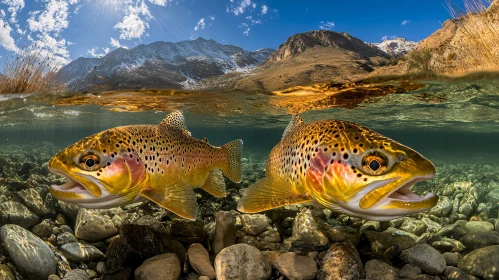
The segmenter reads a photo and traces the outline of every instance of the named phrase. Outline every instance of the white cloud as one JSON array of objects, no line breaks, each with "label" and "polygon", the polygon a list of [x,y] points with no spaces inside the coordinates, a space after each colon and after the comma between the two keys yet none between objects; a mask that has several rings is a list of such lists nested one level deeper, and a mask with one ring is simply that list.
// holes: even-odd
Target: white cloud
[{"label": "white cloud", "polygon": [[202,18],[198,21],[197,26],[194,27],[194,29],[195,31],[204,29],[205,27],[205,18]]},{"label": "white cloud", "polygon": [[252,20],[252,24],[261,24],[261,20]]},{"label": "white cloud", "polygon": [[390,36],[386,35],[381,38],[383,42],[384,41],[391,39],[393,40],[394,39],[398,37],[395,35]]},{"label": "white cloud", "polygon": [[109,53],[110,48],[102,48],[102,51],[104,52],[98,52],[99,47],[94,47],[87,51],[88,55],[89,54],[93,57],[102,57]]},{"label": "white cloud", "polygon": [[120,41],[116,39],[112,37],[111,36],[110,41],[111,46],[115,47],[116,48],[121,48],[119,47],[123,48],[128,49],[128,47],[124,45],[120,45],[122,44],[119,42]]},{"label": "white cloud", "polygon": [[[244,13],[247,8],[251,6],[251,7],[255,8],[252,6],[255,5],[251,0],[241,0],[239,5],[232,10],[232,11],[235,15],[239,15]],[[232,0],[231,2],[233,2]]]},{"label": "white cloud", "polygon": [[250,36],[249,35],[250,28],[249,28],[242,33],[246,35],[246,36]]},{"label": "white cloud", "polygon": [[210,20],[214,21],[215,20],[215,16],[209,16]]},{"label": "white cloud", "polygon": [[22,10],[24,8],[25,4],[24,0],[2,0],[1,3],[6,5],[10,7],[7,9],[11,14],[10,22],[13,23],[17,22],[17,21],[16,17],[18,12]]},{"label": "white cloud", "polygon": [[[27,50],[38,54],[42,57],[46,57],[50,61],[49,63],[60,66],[69,63],[70,59],[69,52],[67,48],[71,43],[65,40],[60,34],[64,29],[68,28],[69,24],[68,18],[70,5],[77,4],[79,0],[44,0],[45,4],[43,10],[33,11],[28,12],[30,16],[27,20],[29,33],[27,37],[32,44],[32,46]],[[17,32],[23,33],[22,29]]]},{"label": "white cloud", "polygon": [[319,27],[319,29],[327,30],[331,30],[335,25],[335,23],[331,21],[326,21],[328,22],[321,21]]},{"label": "white cloud", "polygon": [[57,34],[62,30],[68,27],[68,2],[59,0],[51,0],[45,5],[45,10],[41,13],[34,14],[27,20],[29,29],[33,32],[37,32],[48,33],[53,32]]},{"label": "white cloud", "polygon": [[252,3],[251,5],[254,10],[257,6],[256,3]]},{"label": "white cloud", "polygon": [[14,39],[13,38],[10,34],[12,29],[11,28],[9,24],[2,19],[0,19],[0,43],[4,48],[8,50],[17,52],[19,50],[15,43]]},{"label": "white cloud", "polygon": [[246,19],[251,20],[252,18],[252,16],[247,16]]},{"label": "white cloud", "polygon": [[261,10],[262,15],[265,15],[268,11],[268,6],[266,5],[262,5],[262,12]]},{"label": "white cloud", "polygon": [[401,22],[401,25],[405,25],[411,22],[409,20],[405,20]]},{"label": "white cloud", "polygon": [[120,30],[120,39],[128,40],[141,38],[144,34],[149,25],[141,16],[144,16],[147,21],[153,18],[148,7],[142,0],[133,5],[128,6],[126,10],[126,14],[122,20],[122,21],[115,25],[114,28]]},{"label": "white cloud", "polygon": [[149,0],[150,3],[161,6],[166,6],[166,4],[167,4],[171,1],[169,0]]}]

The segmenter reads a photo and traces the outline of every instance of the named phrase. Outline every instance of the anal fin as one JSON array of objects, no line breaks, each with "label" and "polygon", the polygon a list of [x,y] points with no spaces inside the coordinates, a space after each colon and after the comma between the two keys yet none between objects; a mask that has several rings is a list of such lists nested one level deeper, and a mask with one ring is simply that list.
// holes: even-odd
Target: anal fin
[{"label": "anal fin", "polygon": [[202,187],[203,190],[214,196],[219,198],[226,197],[226,186],[224,181],[222,172],[218,169],[213,169],[210,173],[205,183]]},{"label": "anal fin", "polygon": [[311,202],[312,200],[308,195],[300,193],[293,187],[286,183],[285,180],[264,178],[259,180],[249,187],[244,193],[238,205],[238,210],[245,213],[255,213],[287,205]]},{"label": "anal fin", "polygon": [[198,207],[195,193],[191,187],[179,180],[172,180],[168,182],[164,180],[159,180],[159,182],[152,181],[151,186],[142,189],[140,194],[144,197],[167,209],[180,217],[192,220],[196,220]]}]

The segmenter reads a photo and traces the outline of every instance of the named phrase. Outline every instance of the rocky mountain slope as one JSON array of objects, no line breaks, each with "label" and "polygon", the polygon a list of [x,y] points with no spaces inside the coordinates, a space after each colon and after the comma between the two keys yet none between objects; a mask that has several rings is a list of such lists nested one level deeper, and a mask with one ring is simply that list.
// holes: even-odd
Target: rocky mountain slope
[{"label": "rocky mountain slope", "polygon": [[401,59],[397,65],[393,66],[380,68],[369,75],[403,74],[407,72],[430,71],[437,73],[450,74],[458,74],[472,71],[485,70],[497,70],[499,66],[499,0],[496,0],[488,7],[478,5],[470,7],[467,14],[445,21],[441,28],[419,43],[418,47],[412,52]]},{"label": "rocky mountain slope", "polygon": [[396,39],[386,40],[382,41],[384,42],[378,43],[373,43],[373,45],[377,47],[391,56],[395,57],[396,58],[400,57],[406,54],[410,51],[417,48],[417,47],[419,43],[417,42],[410,41],[404,38],[394,38]]},{"label": "rocky mountain slope", "polygon": [[274,50],[270,49],[263,49],[251,52],[232,45],[222,45],[213,40],[199,39],[175,43],[165,42],[155,42],[148,45],[140,45],[132,49],[119,48],[100,58],[79,58],[60,69],[59,74],[70,90],[76,91],[87,90],[92,88],[113,89],[128,88],[151,88],[155,87],[180,88],[185,87],[194,81],[233,72],[245,72],[264,62],[270,56]]},{"label": "rocky mountain slope", "polygon": [[264,64],[248,73],[226,75],[204,80],[197,84],[198,88],[234,89],[247,90],[258,90],[271,91],[292,86],[327,81],[346,81],[373,71],[375,67],[385,65],[389,59],[389,55],[372,45],[369,45],[347,33],[341,33],[325,30],[319,30],[297,34],[288,38],[270,57]]}]

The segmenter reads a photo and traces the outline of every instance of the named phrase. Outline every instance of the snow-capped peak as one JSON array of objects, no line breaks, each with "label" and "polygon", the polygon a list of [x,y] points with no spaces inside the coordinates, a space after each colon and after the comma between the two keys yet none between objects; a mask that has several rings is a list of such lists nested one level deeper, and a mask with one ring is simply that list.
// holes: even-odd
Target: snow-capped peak
[{"label": "snow-capped peak", "polygon": [[397,38],[393,39],[385,39],[383,42],[379,43],[374,43],[372,44],[388,54],[394,57],[398,57],[402,56],[406,54],[410,51],[418,47],[419,42],[410,41],[404,38]]}]

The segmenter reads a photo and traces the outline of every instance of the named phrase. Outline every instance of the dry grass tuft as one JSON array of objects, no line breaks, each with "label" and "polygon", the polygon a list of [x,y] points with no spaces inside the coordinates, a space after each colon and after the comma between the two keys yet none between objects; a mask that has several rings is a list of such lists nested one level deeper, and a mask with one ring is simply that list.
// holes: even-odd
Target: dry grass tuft
[{"label": "dry grass tuft", "polygon": [[60,64],[55,61],[50,55],[43,51],[36,49],[36,45],[21,50],[17,53],[7,57],[4,63],[2,75],[0,77],[0,94],[4,93],[35,93],[58,92],[66,90],[64,84],[58,79],[57,74]]},{"label": "dry grass tuft", "polygon": [[[455,18],[460,19],[460,28],[463,33],[463,38],[466,44],[470,47],[469,56],[462,68],[480,68],[495,69],[499,68],[499,3],[492,4],[493,0],[464,0],[464,10],[451,2],[447,1],[447,7],[450,14]],[[492,8],[488,8],[491,4],[496,6]]]}]

